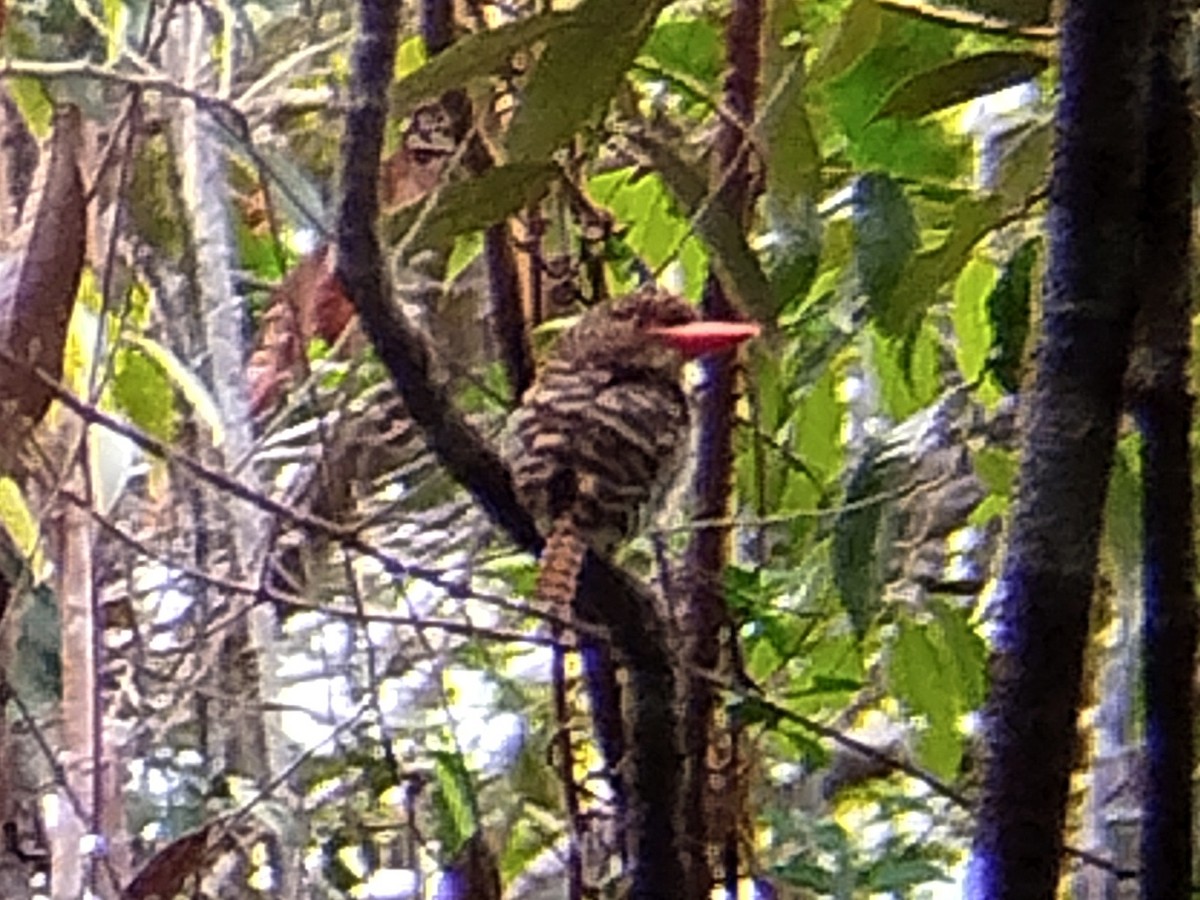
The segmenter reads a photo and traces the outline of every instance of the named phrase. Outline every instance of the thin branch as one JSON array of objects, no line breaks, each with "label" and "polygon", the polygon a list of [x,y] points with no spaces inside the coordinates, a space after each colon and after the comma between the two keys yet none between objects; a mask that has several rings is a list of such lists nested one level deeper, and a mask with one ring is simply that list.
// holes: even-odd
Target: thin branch
[{"label": "thin branch", "polygon": [[879,5],[902,14],[953,27],[1037,41],[1052,41],[1058,38],[1058,30],[1049,26],[1022,26],[1012,22],[961,9],[945,7],[916,0],[877,0]]}]

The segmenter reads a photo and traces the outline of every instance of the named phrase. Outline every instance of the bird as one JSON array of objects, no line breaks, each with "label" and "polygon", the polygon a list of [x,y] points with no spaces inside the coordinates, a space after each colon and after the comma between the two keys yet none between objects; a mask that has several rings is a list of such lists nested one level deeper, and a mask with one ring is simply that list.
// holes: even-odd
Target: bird
[{"label": "bird", "polygon": [[756,324],[744,322],[701,322],[694,306],[682,298],[651,284],[624,296],[594,306],[562,333],[511,421],[514,488],[520,501],[533,517],[544,539],[534,598],[549,605],[569,605],[575,594],[579,575],[588,550],[607,556],[634,531],[639,521],[667,494],[686,459],[691,423],[683,376],[687,360],[729,348],[759,333]]}]

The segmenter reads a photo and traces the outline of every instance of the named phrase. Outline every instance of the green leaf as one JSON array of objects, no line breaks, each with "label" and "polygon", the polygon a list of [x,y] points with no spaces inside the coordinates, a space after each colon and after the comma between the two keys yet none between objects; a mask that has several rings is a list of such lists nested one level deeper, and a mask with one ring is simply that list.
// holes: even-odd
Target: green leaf
[{"label": "green leaf", "polygon": [[391,100],[393,117],[402,118],[424,101],[437,98],[447,91],[461,88],[472,79],[498,73],[510,64],[513,54],[560,30],[575,25],[578,14],[578,10],[571,12],[548,12],[535,15],[492,29],[465,36],[394,85]]},{"label": "green leaf", "polygon": [[163,370],[136,347],[121,347],[116,352],[114,377],[111,387],[113,400],[135,425],[161,440],[169,442],[174,436],[177,420],[173,392]]},{"label": "green leaf", "polygon": [[856,274],[861,291],[866,295],[871,315],[890,330],[909,318],[905,311],[894,309],[890,301],[893,291],[919,242],[915,217],[908,199],[899,183],[884,173],[866,173],[855,182],[852,200],[856,233],[854,253]]},{"label": "green leaf", "polygon": [[650,58],[666,72],[685,75],[707,86],[717,88],[724,65],[724,50],[720,32],[712,22],[697,17],[663,22],[654,28],[641,51],[641,55]]},{"label": "green leaf", "polygon": [[821,222],[817,211],[816,200],[820,186],[820,152],[808,116],[799,75],[793,74],[790,79],[795,88],[785,88],[779,95],[780,99],[765,112],[762,129],[767,155],[767,190],[764,209],[769,240],[766,249],[771,294],[784,305],[803,299],[807,294],[817,273],[822,247]]},{"label": "green leaf", "polygon": [[1019,390],[1030,326],[1033,281],[1032,274],[1037,258],[1040,242],[1040,238],[1031,238],[1020,247],[1009,261],[987,300],[987,312],[992,331],[992,345],[988,363],[988,370],[997,383],[1007,392],[1014,393]]},{"label": "green leaf", "polygon": [[472,836],[476,829],[475,815],[474,811],[476,807],[473,783],[461,754],[441,751],[433,753],[435,765],[435,779],[433,796],[436,830],[446,858],[452,858]]},{"label": "green leaf", "polygon": [[962,612],[945,607],[935,607],[932,619],[918,621],[906,615],[897,621],[897,633],[888,658],[888,683],[893,693],[912,712],[925,718],[928,723],[919,748],[922,762],[943,777],[954,776],[961,758],[962,739],[958,729],[959,716],[983,703],[985,688],[986,644],[968,625]]},{"label": "green leaf", "polygon": [[955,203],[952,219],[944,240],[936,247],[915,253],[906,265],[885,305],[880,308],[876,321],[889,334],[903,336],[911,333],[929,308],[938,298],[942,286],[956,279],[969,260],[976,244],[1002,223],[1006,210],[1004,201],[997,195],[963,197]]},{"label": "green leaf", "polygon": [[508,131],[506,146],[511,162],[540,162],[546,160],[584,126],[601,115],[623,81],[667,0],[584,0],[575,10],[569,27],[556,29],[547,35],[546,46],[534,68]]},{"label": "green leaf", "polygon": [[12,98],[30,130],[38,139],[43,139],[50,133],[54,110],[54,103],[47,89],[41,80],[30,77],[14,77],[7,82]]},{"label": "green leaf", "polygon": [[810,79],[813,84],[836,78],[854,66],[878,42],[883,22],[883,12],[876,0],[854,0],[841,19],[840,26],[827,47],[822,51],[812,69]]},{"label": "green leaf", "polygon": [[[404,79],[412,74],[428,63],[428,56],[423,40],[419,37],[412,37],[401,42],[397,50],[395,74],[397,78]],[[465,36],[462,40],[468,40]],[[491,34],[496,32],[486,32]]]},{"label": "green leaf", "polygon": [[135,336],[125,339],[155,364],[165,375],[170,384],[179,392],[198,417],[210,429],[214,446],[222,446],[224,438],[224,423],[219,407],[207,387],[190,366],[186,365],[169,349],[156,341],[140,336]]},{"label": "green leaf", "polygon": [[788,207],[798,198],[815,199],[820,189],[821,150],[809,116],[802,53],[796,52],[789,67],[781,74],[787,80],[774,91],[771,101],[762,113],[761,132],[767,156],[766,174],[768,197],[774,195],[776,204]]},{"label": "green leaf", "polygon": [[952,179],[966,174],[973,158],[969,137],[951,132],[938,120],[874,119],[876,112],[896,86],[912,75],[952,60],[962,33],[893,12],[883,12],[878,37],[868,51],[850,69],[836,79],[821,82],[815,105],[826,113],[835,139],[840,130],[844,155],[857,170],[881,169],[897,177],[920,179]]},{"label": "green leaf", "polygon": [[975,452],[972,457],[973,468],[990,494],[1007,498],[1012,495],[1017,473],[1017,461],[1013,452],[994,448],[984,447]]},{"label": "green leaf", "polygon": [[944,646],[957,677],[957,712],[964,713],[977,709],[984,701],[986,692],[988,649],[985,641],[971,626],[964,611],[946,604],[936,604],[933,609]]},{"label": "green leaf", "polygon": [[831,893],[836,886],[834,874],[830,869],[804,858],[797,856],[787,863],[772,870],[774,875],[781,881],[790,886],[812,890],[824,895]]},{"label": "green leaf", "polygon": [[841,469],[843,461],[844,444],[842,434],[847,406],[840,391],[838,374],[831,370],[823,374],[819,381],[808,390],[800,401],[794,405],[792,418],[796,428],[794,447],[800,458],[820,476],[828,478]]},{"label": "green leaf", "polygon": [[943,64],[907,78],[894,89],[874,116],[875,120],[893,117],[916,119],[932,113],[1033,79],[1047,68],[1049,61],[1044,55],[1026,51],[989,51]]},{"label": "green leaf", "polygon": [[888,662],[888,683],[895,696],[902,701],[911,712],[928,717],[932,721],[953,719],[956,709],[952,688],[949,682],[954,673],[943,671],[942,667],[947,654],[936,646],[928,625],[915,622],[908,616],[899,619],[897,636],[892,646]]},{"label": "green leaf", "polygon": [[694,218],[696,232],[712,253],[713,261],[731,293],[742,301],[752,316],[762,321],[773,321],[778,311],[777,299],[755,253],[750,247],[740,222],[719,196],[712,196],[708,189],[707,179],[671,147],[647,135],[638,135],[635,140],[688,216]]},{"label": "green leaf", "polygon": [[590,193],[597,201],[610,209],[619,224],[625,228],[624,241],[651,269],[657,269],[669,262],[671,254],[687,240],[690,233],[690,226],[685,216],[681,215],[662,179],[656,174],[640,175],[635,168],[631,167],[595,176],[589,180],[588,187]]},{"label": "green leaf", "polygon": [[942,388],[938,356],[938,340],[936,328],[929,323],[924,323],[914,334],[903,340],[890,338],[877,328],[870,329],[872,364],[877,376],[881,404],[885,413],[894,421],[901,421],[936,401]]},{"label": "green leaf", "polygon": [[884,502],[882,496],[885,485],[882,468],[878,465],[877,450],[865,454],[852,475],[845,495],[845,508],[835,519],[832,548],[834,582],[857,635],[861,639],[880,607],[884,582],[884,555],[880,551],[879,542]]},{"label": "green leaf", "polygon": [[35,581],[39,582],[49,574],[47,562],[41,548],[41,531],[37,519],[28,505],[20,488],[15,481],[7,477],[0,477],[0,523],[23,558],[30,564]]},{"label": "green leaf", "polygon": [[483,230],[540,199],[550,183],[559,173],[558,167],[551,163],[518,163],[493,167],[476,178],[452,184],[440,191],[431,209],[422,219],[420,208],[408,208],[396,216],[391,229],[407,236],[413,224],[417,222],[417,231],[411,235],[405,248],[408,254],[423,249],[448,245],[459,236]]},{"label": "green leaf", "polygon": [[1010,208],[1018,208],[1028,203],[1031,196],[1045,187],[1047,181],[1054,140],[1054,127],[1051,121],[1040,121],[1016,129],[997,138],[1000,154],[994,182],[995,190]]},{"label": "green leaf", "polygon": [[868,885],[873,893],[907,894],[910,888],[932,881],[950,881],[944,869],[926,860],[889,860],[885,859],[871,869]]},{"label": "green leaf", "polygon": [[956,359],[959,370],[968,383],[974,383],[983,373],[990,347],[990,334],[985,307],[986,298],[995,285],[998,275],[996,267],[982,260],[972,259],[962,270],[955,284],[952,314],[955,339],[954,343]]},{"label": "green leaf", "polygon": [[1135,432],[1122,439],[1118,444],[1110,476],[1106,500],[1103,537],[1105,550],[1118,577],[1132,581],[1130,588],[1137,591],[1137,578],[1140,570],[1143,540],[1142,527],[1142,495],[1140,471],[1140,436]]}]

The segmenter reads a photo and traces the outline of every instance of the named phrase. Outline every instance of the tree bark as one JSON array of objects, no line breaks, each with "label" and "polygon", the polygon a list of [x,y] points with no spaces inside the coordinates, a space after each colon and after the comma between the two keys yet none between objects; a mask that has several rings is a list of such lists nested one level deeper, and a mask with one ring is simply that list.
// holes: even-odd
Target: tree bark
[{"label": "tree bark", "polygon": [[1197,637],[1191,452],[1189,442],[1193,406],[1188,387],[1191,323],[1190,289],[1194,162],[1186,55],[1186,12],[1178,2],[1168,2],[1155,34],[1148,110],[1143,229],[1137,282],[1140,300],[1133,357],[1127,381],[1128,403],[1142,434],[1143,518],[1143,668],[1146,740],[1141,851],[1141,896],[1147,900],[1182,900],[1192,895],[1192,774],[1194,763],[1194,680]]},{"label": "tree bark", "polygon": [[1000,585],[1004,606],[996,641],[994,681],[985,720],[992,754],[985,776],[969,882],[970,896],[995,900],[1052,900],[1058,881],[1069,776],[1074,754],[1084,652],[1106,491],[1121,407],[1121,385],[1128,357],[1135,310],[1135,251],[1141,200],[1147,60],[1156,3],[1109,0],[1067,0],[1062,25],[1062,94],[1057,116],[1058,146],[1051,188],[1050,250],[1037,374],[1028,399],[1029,414],[1020,475],[1020,490]]}]

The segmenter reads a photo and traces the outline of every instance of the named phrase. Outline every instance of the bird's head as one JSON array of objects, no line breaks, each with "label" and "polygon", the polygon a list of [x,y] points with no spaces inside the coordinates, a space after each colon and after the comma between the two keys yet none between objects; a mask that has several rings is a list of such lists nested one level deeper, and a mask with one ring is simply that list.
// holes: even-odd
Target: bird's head
[{"label": "bird's head", "polygon": [[658,369],[677,374],[685,361],[730,349],[759,333],[759,326],[746,322],[700,320],[697,310],[684,299],[653,287],[647,287],[589,311],[571,331],[567,352],[583,361],[632,369]]}]

